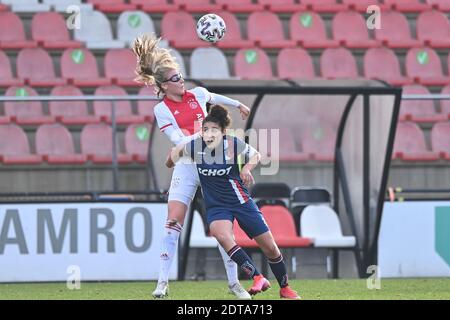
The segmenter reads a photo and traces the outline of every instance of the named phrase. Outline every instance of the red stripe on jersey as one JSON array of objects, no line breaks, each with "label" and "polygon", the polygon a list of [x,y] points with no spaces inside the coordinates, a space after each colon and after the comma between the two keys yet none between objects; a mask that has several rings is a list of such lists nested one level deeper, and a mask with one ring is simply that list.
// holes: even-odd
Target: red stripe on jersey
[{"label": "red stripe on jersey", "polygon": [[248,200],[248,198],[246,194],[243,190],[239,182],[235,179],[232,180],[234,180],[241,195],[245,202],[249,201]]},{"label": "red stripe on jersey", "polygon": [[188,135],[192,135],[197,132],[201,129],[201,124],[205,116],[202,108],[193,93],[186,91],[185,92],[182,97],[182,101],[180,102],[175,101],[171,100],[166,96],[164,98],[164,102],[173,116],[179,128],[183,131],[187,131]]},{"label": "red stripe on jersey", "polygon": [[159,129],[161,130],[159,131],[162,131],[166,128],[172,125],[170,122],[169,124],[165,125]]}]

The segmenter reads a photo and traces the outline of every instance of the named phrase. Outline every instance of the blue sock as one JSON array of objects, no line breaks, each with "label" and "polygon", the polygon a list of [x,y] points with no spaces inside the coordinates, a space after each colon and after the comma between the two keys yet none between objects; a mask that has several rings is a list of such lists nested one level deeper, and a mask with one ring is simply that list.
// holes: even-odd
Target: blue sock
[{"label": "blue sock", "polygon": [[283,259],[283,257],[280,253],[280,257],[273,259],[268,259],[268,260],[270,267],[278,282],[280,287],[283,288],[287,286],[288,284],[288,279],[286,266]]},{"label": "blue sock", "polygon": [[260,274],[256,267],[251,259],[242,248],[237,245],[236,245],[228,251],[228,254],[231,259],[236,262],[237,265],[249,276],[253,279],[254,276],[260,275]]}]

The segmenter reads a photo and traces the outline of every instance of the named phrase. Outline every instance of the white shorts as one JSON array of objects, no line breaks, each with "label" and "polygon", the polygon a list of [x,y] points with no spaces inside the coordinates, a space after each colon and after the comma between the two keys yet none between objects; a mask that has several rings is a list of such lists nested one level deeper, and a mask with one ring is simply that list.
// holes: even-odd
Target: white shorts
[{"label": "white shorts", "polygon": [[168,201],[174,200],[179,201],[189,206],[195,195],[197,189],[200,185],[200,183],[195,163],[183,163],[182,159],[180,159],[175,166],[173,171],[172,178],[169,190]]}]

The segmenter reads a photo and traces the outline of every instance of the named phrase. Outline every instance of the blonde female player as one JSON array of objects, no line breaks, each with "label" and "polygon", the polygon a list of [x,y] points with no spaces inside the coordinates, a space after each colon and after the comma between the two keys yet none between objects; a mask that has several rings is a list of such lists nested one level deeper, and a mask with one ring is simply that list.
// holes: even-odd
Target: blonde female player
[{"label": "blonde female player", "polygon": [[[190,90],[185,90],[183,78],[178,64],[167,49],[158,46],[159,40],[153,33],[136,38],[131,48],[137,57],[137,63],[136,72],[138,81],[147,85],[155,85],[158,90],[157,94],[163,94],[163,100],[155,106],[154,113],[160,130],[165,133],[174,145],[187,142],[198,137],[202,122],[207,113],[206,108],[206,103],[221,104],[239,109],[244,120],[249,114],[249,108],[240,102],[221,95],[208,92],[205,88],[197,87]],[[157,298],[164,298],[168,293],[168,276],[171,265],[176,252],[179,237],[184,221],[187,210],[200,183],[195,164],[185,159],[180,159],[175,166],[172,176],[168,199],[168,214],[160,259],[160,267],[158,284],[152,295]],[[239,283],[236,263],[230,259],[227,253],[219,243],[219,250],[223,259],[227,275],[229,290],[240,299],[251,299],[250,295]]]}]

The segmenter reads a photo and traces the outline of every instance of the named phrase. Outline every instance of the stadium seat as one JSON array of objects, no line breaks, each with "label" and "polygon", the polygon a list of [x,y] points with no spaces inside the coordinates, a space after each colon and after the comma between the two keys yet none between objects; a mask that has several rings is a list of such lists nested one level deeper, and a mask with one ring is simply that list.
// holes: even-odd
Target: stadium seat
[{"label": "stadium seat", "polygon": [[358,72],[356,63],[355,59],[352,54],[348,49],[344,48],[328,48],[323,51],[320,60],[321,76],[328,79],[349,78],[358,78]]},{"label": "stadium seat", "polygon": [[66,80],[56,77],[52,59],[46,50],[39,48],[27,48],[21,50],[18,54],[16,63],[17,65],[17,75],[19,79],[24,79],[25,83],[34,87],[43,87],[61,85],[65,84]]},{"label": "stadium seat", "polygon": [[411,37],[411,33],[409,24],[406,18],[402,13],[388,10],[389,11],[382,11],[382,28],[374,30],[375,39],[381,41],[383,45],[388,46],[391,48],[409,48],[414,47],[421,46],[422,42],[418,40]]},{"label": "stadium seat", "polygon": [[446,15],[438,11],[435,10],[423,12],[417,17],[416,24],[417,39],[424,41],[425,45],[435,48],[450,48],[450,24],[448,19]]},{"label": "stadium seat", "polygon": [[74,28],[74,39],[81,41],[86,42],[86,47],[92,49],[100,49],[119,48],[123,48],[125,44],[123,41],[115,40],[113,39],[113,35],[110,23],[108,19],[104,13],[97,11],[84,11],[82,14],[83,19],[80,28]]},{"label": "stadium seat", "polygon": [[87,0],[87,2],[92,4],[96,10],[98,10],[107,13],[118,13],[129,10],[132,10],[136,9],[136,5],[127,3],[125,3],[125,0]]},{"label": "stadium seat", "polygon": [[117,23],[117,36],[118,40],[123,41],[128,48],[133,42],[135,38],[145,33],[155,33],[155,28],[154,23],[151,17],[145,13],[141,11],[127,11],[120,14]]},{"label": "stadium seat", "polygon": [[38,164],[42,161],[42,157],[35,154],[31,154],[30,149],[29,143],[27,137],[25,133],[19,126],[12,124],[6,125],[0,125],[0,160],[3,164],[8,165],[19,165],[26,164],[24,165]]},{"label": "stadium seat", "polygon": [[196,25],[194,20],[192,16],[186,12],[180,11],[178,12],[167,12],[163,17],[161,23],[161,32],[162,38],[167,39],[169,42],[170,46],[181,49],[194,49],[198,47],[205,47],[210,46],[208,43],[199,39],[196,32]]},{"label": "stadium seat", "polygon": [[133,52],[129,49],[111,49],[106,52],[104,59],[104,66],[105,74],[106,78],[110,79],[112,83],[121,86],[130,86],[134,87],[139,84],[133,80],[136,78],[136,74],[134,73],[136,66],[136,57]]},{"label": "stadium seat", "polygon": [[66,12],[67,8],[71,6],[75,6],[81,10],[79,11],[89,10],[93,10],[93,6],[92,4],[84,3],[83,4],[81,0],[43,0],[43,3],[46,4],[50,5],[53,10],[59,12]]},{"label": "stadium seat", "polygon": [[198,48],[193,51],[190,58],[190,77],[196,79],[226,79],[230,78],[229,67],[226,58],[224,54],[221,50],[217,48],[212,47],[210,48]]},{"label": "stadium seat", "polygon": [[43,13],[38,13],[33,16],[31,27],[32,39],[38,42],[38,45],[47,49],[54,49],[77,48],[84,46],[82,42],[71,40],[64,18],[59,14],[55,12],[41,12]]},{"label": "stadium seat", "polygon": [[450,122],[439,122],[433,125],[431,132],[431,139],[432,151],[439,153],[440,157],[446,160],[450,160]]},{"label": "stadium seat", "polygon": [[413,48],[408,51],[406,58],[406,75],[411,78],[415,78],[414,79],[416,83],[420,83],[424,85],[445,85],[450,83],[450,77],[444,76],[442,71],[441,62],[438,56],[434,50],[429,48]]},{"label": "stadium seat", "polygon": [[437,152],[428,151],[426,146],[424,134],[416,123],[410,122],[399,122],[397,125],[397,129],[394,146],[393,153],[393,159],[399,159],[405,161],[433,161],[438,160],[439,156]]},{"label": "stadium seat", "polygon": [[[67,125],[80,125],[92,123],[100,123],[100,116],[89,115],[87,104],[87,102],[82,100],[77,101],[49,101],[49,113],[56,118],[56,121],[60,122]],[[68,85],[63,86],[58,86],[53,88],[51,92],[51,96],[79,96],[83,99],[83,94],[81,90],[74,86]]]},{"label": "stadium seat", "polygon": [[254,46],[254,42],[249,40],[243,39],[241,33],[240,25],[235,15],[229,12],[225,11],[221,11],[217,13],[225,22],[227,29],[225,36],[221,41],[216,44],[219,48],[230,49],[228,48],[237,49],[246,48],[250,48]]},{"label": "stadium seat", "polygon": [[26,39],[24,27],[21,20],[19,16],[12,12],[4,11],[0,13],[0,47],[6,49],[12,49],[31,48],[37,46],[37,42]]},{"label": "stadium seat", "polygon": [[61,58],[61,73],[62,77],[68,80],[70,84],[73,84],[77,86],[97,86],[110,84],[110,80],[99,76],[97,62],[93,54],[88,50],[83,48],[81,49],[65,49]]},{"label": "stadium seat", "polygon": [[[30,124],[30,125],[50,123],[54,122],[54,117],[44,115],[42,103],[38,101],[32,101],[28,102],[4,102],[4,107],[5,117],[0,117],[1,118],[0,122],[3,123],[7,120],[17,122],[15,123],[26,125]],[[21,87],[12,86],[6,91],[5,96],[14,97],[12,96],[19,97],[38,96],[37,92],[32,88],[27,86]]]},{"label": "stadium seat", "polygon": [[434,9],[443,12],[450,12],[450,2],[447,0],[426,0],[426,3],[432,7]]},{"label": "stadium seat", "polygon": [[[145,117],[145,121],[151,123],[153,123],[154,119],[154,114],[153,109],[156,104],[159,103],[159,100],[156,101],[152,100],[139,100],[137,104],[138,114]],[[154,86],[148,86],[150,87],[145,86],[147,87],[142,87],[139,91],[139,95],[146,96],[156,96],[155,89],[154,91]]]},{"label": "stadium seat", "polygon": [[[113,149],[112,144],[112,128],[105,124],[88,124],[82,128],[80,139],[81,147],[81,153],[87,156],[90,161],[99,164],[111,164],[113,159],[112,154]],[[119,163],[129,163],[133,161],[131,155],[120,153],[118,141],[116,141],[117,159]]]},{"label": "stadium seat", "polygon": [[263,10],[264,6],[260,4],[255,4],[250,0],[215,0],[215,3],[222,6],[222,9],[227,11],[239,13],[246,13],[255,11],[259,11]]},{"label": "stadium seat", "polygon": [[327,125],[324,123],[314,126],[312,125],[308,127],[303,128],[301,136],[302,141],[303,152],[309,154],[310,160],[329,162],[334,160],[334,152],[336,141],[336,131],[331,125]]},{"label": "stadium seat", "polygon": [[192,227],[190,235],[190,248],[217,248],[218,244],[217,240],[213,237],[209,236],[205,233],[205,229],[203,221],[201,216],[198,211],[194,211],[193,216]]},{"label": "stadium seat", "polygon": [[292,215],[287,208],[282,206],[276,205],[268,205],[260,208],[265,220],[271,231],[277,245],[282,248],[308,247],[313,244],[313,239],[306,237],[302,237],[298,236]]},{"label": "stadium seat", "polygon": [[282,79],[311,79],[316,77],[313,62],[311,57],[305,49],[299,48],[285,48],[280,51],[277,58],[277,63],[278,77]]},{"label": "stadium seat", "polygon": [[243,79],[271,79],[273,76],[271,65],[269,58],[266,53],[262,50],[258,48],[251,49],[242,49],[238,50],[236,54],[234,59],[235,71],[235,76],[239,77]]},{"label": "stadium seat", "polygon": [[[441,111],[441,113],[448,117],[449,121],[450,119],[450,100],[444,99],[440,101]],[[441,91],[441,94],[450,95],[450,85],[446,85],[448,86],[443,87]]]},{"label": "stadium seat", "polygon": [[297,43],[292,40],[286,40],[283,32],[283,28],[281,22],[276,14],[269,11],[258,11],[250,14],[247,21],[247,29],[248,39],[254,41],[256,46],[264,48],[277,48],[294,47]]},{"label": "stadium seat", "polygon": [[134,161],[142,163],[147,163],[148,150],[151,131],[151,125],[147,123],[140,124],[133,124],[128,126],[125,133],[125,150],[126,154],[131,155]]},{"label": "stadium seat", "polygon": [[9,58],[8,57],[1,49],[0,52],[0,87],[18,86],[23,85],[23,80],[14,78]]},{"label": "stadium seat", "polygon": [[375,47],[380,45],[379,41],[375,40],[369,39],[369,35],[366,23],[362,15],[355,11],[344,11],[342,12],[338,12],[334,17],[332,23],[333,36],[335,40],[339,41],[341,45],[351,48],[368,48]]},{"label": "stadium seat", "polygon": [[37,0],[1,0],[2,4],[10,5],[11,11],[16,12],[45,12],[50,10],[50,6],[47,4],[38,3],[40,2]]},{"label": "stadium seat", "polygon": [[[115,111],[116,123],[121,124],[139,123],[144,122],[144,117],[137,115],[133,115],[130,101],[115,101],[115,107],[116,105]],[[112,122],[111,114],[112,110],[112,101],[94,101],[93,106],[95,116],[100,116],[101,120],[111,124]],[[121,87],[113,85],[109,86],[104,86],[98,87],[95,91],[95,96],[127,96],[127,92]]]},{"label": "stadium seat", "polygon": [[150,13],[164,13],[172,11],[176,11],[178,10],[178,6],[173,4],[169,4],[167,0],[130,0],[130,3],[136,5],[138,10],[141,10]]},{"label": "stadium seat", "polygon": [[342,11],[346,9],[346,5],[336,3],[336,0],[301,0],[300,2],[301,4],[306,6],[307,10],[313,11],[319,13],[327,13],[331,12],[332,13]]},{"label": "stadium seat", "polygon": [[50,164],[81,164],[87,161],[86,155],[76,154],[73,139],[68,129],[60,124],[45,124],[47,125],[42,125],[37,129],[35,138],[36,152],[37,154],[42,156],[44,160]]},{"label": "stadium seat", "polygon": [[[433,122],[445,120],[448,118],[443,114],[437,113],[435,109],[433,100],[402,100],[400,110],[400,120],[403,121],[426,122]],[[418,94],[425,95],[430,94],[429,90],[425,87],[420,85],[409,85],[403,87],[403,94]]]},{"label": "stadium seat", "polygon": [[258,0],[258,4],[263,5],[265,10],[269,10],[269,11],[277,13],[289,13],[296,12],[302,9],[301,5],[297,4],[295,0],[276,0],[278,1],[270,0]]},{"label": "stadium seat", "polygon": [[338,41],[328,39],[324,22],[319,14],[311,11],[307,11],[303,12],[297,12],[292,15],[289,23],[290,35],[290,39],[297,41],[298,45],[302,47],[312,49],[321,48],[336,47],[339,45]]},{"label": "stadium seat", "polygon": [[289,200],[291,191],[289,186],[285,183],[280,183],[274,182],[272,183],[269,182],[265,183],[257,183],[252,186],[250,191],[251,196],[258,206],[260,208],[262,203],[274,203],[279,200],[285,207],[289,207]]},{"label": "stadium seat", "polygon": [[378,6],[380,5],[378,0],[342,0],[343,4],[347,5],[350,10],[354,10],[360,12],[366,13],[367,12],[367,8],[372,5],[376,5]]},{"label": "stadium seat", "polygon": [[396,55],[393,51],[388,48],[384,47],[378,48],[371,48],[367,50],[364,56],[364,77],[372,79],[379,79],[387,82],[393,85],[399,85],[412,84],[413,80],[402,75],[400,69],[400,65]]},{"label": "stadium seat", "polygon": [[422,3],[418,0],[384,0],[384,3],[385,7],[392,9],[391,10],[409,13],[410,12],[419,12],[427,10],[431,9],[430,8],[427,4]]},{"label": "stadium seat", "polygon": [[222,7],[219,5],[213,4],[208,0],[173,0],[173,3],[179,7],[179,10],[191,12],[206,13],[217,12]]}]

